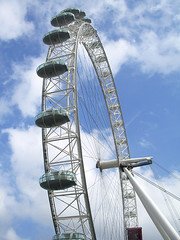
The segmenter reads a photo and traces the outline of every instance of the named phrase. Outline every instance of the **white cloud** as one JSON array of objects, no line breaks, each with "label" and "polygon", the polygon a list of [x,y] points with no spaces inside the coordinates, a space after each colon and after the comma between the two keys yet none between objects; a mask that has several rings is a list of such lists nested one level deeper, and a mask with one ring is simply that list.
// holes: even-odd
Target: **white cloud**
[{"label": "white cloud", "polygon": [[138,142],[140,146],[147,149],[151,148],[152,150],[152,148],[155,149],[155,147],[151,142],[144,138],[141,138],[139,142]]},{"label": "white cloud", "polygon": [[[34,223],[39,224],[40,227],[46,226],[47,229],[48,225],[50,230],[51,226],[50,209],[48,203],[47,197],[47,193],[40,188],[38,181],[39,177],[43,174],[43,164],[41,148],[41,137],[40,130],[36,127],[30,127],[26,129],[21,128],[19,129],[8,129],[3,131],[3,134],[8,134],[9,142],[12,152],[12,154],[9,166],[12,166],[4,172],[1,168],[0,181],[1,200],[0,211],[1,218],[0,223],[1,227],[0,232],[1,236],[6,236],[3,240],[16,239],[20,240],[13,229],[11,229],[15,227],[14,222],[15,218],[17,222],[20,221],[27,220]],[[38,237],[35,239],[38,240]]]},{"label": "white cloud", "polygon": [[[172,2],[165,0],[159,2],[153,1],[150,3],[147,1],[136,5],[130,8],[124,0],[118,1],[115,0],[111,1],[107,0],[105,1],[94,1],[90,2],[79,1],[77,5],[81,8],[86,11],[87,15],[91,17],[99,27],[98,32],[103,32],[104,37],[103,42],[114,73],[116,74],[120,69],[122,65],[133,61],[134,62],[140,64],[140,69],[146,73],[156,73],[169,74],[180,69],[180,52],[180,38],[177,27],[179,19],[177,10],[178,6],[178,1]],[[33,13],[36,17],[35,18],[38,22],[38,26],[43,26],[45,32],[50,26],[50,20],[52,15],[66,8],[70,4],[69,0],[64,6],[57,1],[49,1],[48,3],[24,1],[23,4],[16,0],[10,2],[4,1],[3,0],[1,9],[6,9],[0,16],[0,21],[6,22],[9,26],[3,27],[0,31],[0,37],[6,36],[5,39],[12,39],[32,31],[32,23],[25,20],[28,9],[34,9]],[[103,24],[104,14],[106,14],[111,21],[109,21],[107,29]],[[116,40],[113,40],[109,37],[111,34],[116,36]],[[4,12],[7,17],[7,21],[4,21]],[[8,31],[5,35],[1,31]],[[38,31],[42,30],[37,27]]]},{"label": "white cloud", "polygon": [[[8,135],[12,152],[11,163],[11,167],[7,173],[1,172],[0,176],[1,204],[0,213],[2,217],[2,225],[4,229],[3,234],[7,234],[8,237],[2,240],[9,240],[8,236],[13,236],[16,230],[12,230],[13,226],[13,219],[30,219],[41,226],[51,225],[51,219],[48,201],[47,198],[47,193],[40,188],[38,183],[38,179],[43,172],[43,164],[41,144],[41,137],[40,130],[36,127],[30,127],[26,128],[8,129],[3,132]],[[102,175],[96,167],[95,169],[96,159],[86,158],[85,165],[87,169],[88,182],[91,194],[90,198],[93,202],[92,210],[102,213],[104,206],[108,210],[104,211],[105,221],[106,225],[111,223],[108,221],[113,221],[113,215],[108,212],[110,205],[111,207],[111,213],[115,214],[116,218],[120,217],[122,211],[118,212],[117,199],[113,199],[113,195],[120,198],[120,191],[118,190],[119,182],[118,174],[113,171],[107,172],[104,170]],[[160,240],[162,239],[157,232],[151,221],[139,203],[138,202],[140,224],[143,228],[144,237],[146,240],[155,239]],[[177,171],[175,176],[159,178],[158,184],[161,185],[177,195],[180,195],[180,184],[177,175],[180,179],[180,175]],[[152,187],[140,180],[140,183],[163,211],[168,218],[171,218],[166,207],[162,196],[160,193],[156,193]],[[88,135],[83,132],[81,138],[83,142],[83,151],[85,147],[91,155],[93,151],[86,148],[94,144],[97,146],[97,142]],[[102,148],[102,153],[100,157],[104,158],[111,155],[108,151],[108,147],[103,139],[99,139],[98,142],[100,149],[105,143],[105,148]],[[144,171],[143,168],[137,171],[139,172],[153,181],[155,180],[152,170]],[[102,226],[100,215],[96,217],[97,226]],[[93,134],[95,138],[99,137],[98,131],[94,129]],[[95,200],[98,196],[103,198],[102,203]],[[106,232],[103,228],[99,236],[103,236]],[[178,210],[178,204],[175,201],[175,206]],[[87,157],[87,151],[83,152]],[[122,217],[118,220],[122,222]],[[106,132],[107,136],[109,136],[108,131]],[[11,215],[7,214],[11,211]]]},{"label": "white cloud", "polygon": [[[0,224],[3,227],[0,231],[1,235],[6,236],[3,240],[16,239],[20,240],[13,229],[14,225],[13,221],[16,217],[16,221],[22,221],[27,219],[36,223],[41,227],[46,226],[50,226],[52,225],[51,221],[50,210],[47,197],[47,192],[40,188],[38,181],[39,177],[44,173],[43,167],[41,133],[39,128],[31,126],[26,128],[10,128],[3,131],[3,134],[8,134],[9,143],[12,153],[10,164],[11,167],[5,172],[1,171],[0,178],[1,203],[0,212],[1,217]],[[84,133],[82,134],[83,142],[83,146],[88,146],[89,142],[93,139]],[[87,162],[88,168],[92,169],[95,166],[97,159],[95,161]],[[95,171],[90,176],[90,184],[94,184],[94,178],[93,178]],[[98,136],[98,132],[94,130],[93,134]],[[53,230],[49,229],[49,233],[53,235]],[[39,240],[38,236],[35,240]],[[99,139],[98,145],[101,141]],[[106,145],[105,149],[107,149]],[[86,156],[87,152],[85,152]],[[11,212],[11,214],[7,213]]]},{"label": "white cloud", "polygon": [[[22,212],[17,208],[14,209],[16,215],[25,217],[29,216],[36,221],[40,223],[46,223],[47,219],[46,219],[48,211],[48,207],[44,204],[42,204],[42,199],[46,200],[46,194],[39,186],[38,179],[43,173],[43,165],[41,145],[41,137],[40,130],[36,127],[30,127],[27,129],[8,129],[3,133],[7,133],[9,137],[9,143],[13,152],[11,161],[12,171],[12,176],[15,176],[14,187],[17,187],[21,201],[16,203],[19,208],[23,208],[21,207],[24,206],[24,211]],[[40,212],[37,217],[37,211]]]},{"label": "white cloud", "polygon": [[140,37],[141,41],[140,43],[136,45],[137,53],[135,57],[135,59],[141,64],[141,68],[143,72],[154,73],[156,72],[164,74],[168,74],[179,70],[180,66],[180,35],[177,34],[172,32],[162,37],[155,33],[151,31],[143,33]]},{"label": "white cloud", "polygon": [[[98,30],[102,31],[106,36],[106,41],[102,41],[104,44],[113,69],[115,73],[119,70],[123,64],[131,62],[138,63],[142,71],[149,74],[159,73],[164,74],[168,74],[179,71],[180,65],[180,37],[178,29],[179,21],[179,15],[178,10],[180,6],[177,1],[171,2],[164,0],[158,3],[155,1],[150,2],[146,1],[140,4],[136,3],[133,7],[129,8],[123,0],[121,4],[117,1],[106,1],[105,7],[102,9],[106,9],[106,14],[110,17],[111,20],[108,24],[108,28]],[[108,36],[115,35],[117,40],[113,40]],[[100,12],[96,8],[97,14],[103,15],[105,12]],[[97,20],[103,25],[103,17]]]},{"label": "white cloud", "polygon": [[12,117],[14,114],[17,115],[17,112],[15,112],[16,107],[19,109],[23,117],[34,117],[40,109],[41,102],[42,86],[43,82],[42,78],[39,78],[36,73],[36,69],[39,65],[45,61],[45,55],[42,56],[33,58],[34,57],[27,57],[25,61],[20,62],[16,63],[12,63],[13,72],[8,81],[9,90],[6,86],[2,91],[3,96],[0,99],[0,110],[1,108],[0,117],[0,122],[4,124],[7,119],[7,116]]},{"label": "white cloud", "polygon": [[28,5],[27,6],[28,1],[11,0],[7,1],[5,0],[1,0],[0,3],[0,26],[1,24],[0,33],[0,40],[5,40],[5,41],[18,38],[19,36],[30,34],[33,30],[34,28],[33,23],[26,20],[27,9]]},{"label": "white cloud", "polygon": [[[180,205],[180,203],[176,200],[170,197],[166,194],[140,178],[136,176],[135,176],[137,180],[142,188],[148,195],[172,225],[176,231],[179,231],[180,229],[177,229],[177,225],[179,225],[179,211],[177,211],[178,215],[174,215],[172,209],[172,208],[177,209],[179,209]],[[157,173],[155,176],[151,169],[145,170],[142,168],[138,169],[133,170],[139,173],[153,182],[167,190],[173,193],[177,196],[180,196],[180,183],[179,179],[180,175],[179,171],[175,176],[172,172],[172,174],[168,176],[162,177],[157,176]],[[144,239],[149,239],[147,240],[154,239],[161,240],[162,238],[160,234],[158,232],[152,221],[148,215],[147,214],[144,208],[138,198],[138,208],[140,225],[143,227]],[[172,219],[172,213],[173,217]]]},{"label": "white cloud", "polygon": [[1,97],[0,100],[0,110],[1,108],[0,117],[0,122],[3,122],[5,118],[8,114],[12,112],[11,105],[9,101],[7,99],[3,97]]},{"label": "white cloud", "polygon": [[41,100],[42,84],[42,79],[38,77],[36,73],[36,69],[39,65],[45,61],[45,56],[37,58],[28,58],[22,63],[14,64],[13,67],[13,74],[12,76],[13,80],[16,80],[16,84],[12,94],[11,103],[13,105],[17,105],[21,112],[24,117],[31,116],[35,116],[36,112],[37,114],[37,109],[40,105]]},{"label": "white cloud", "polygon": [[26,240],[21,238],[16,234],[16,233],[13,228],[12,228],[8,229],[8,230],[4,237],[2,236],[1,235],[2,239],[3,240]]},{"label": "white cloud", "polygon": [[[106,28],[99,29],[102,33],[102,41],[105,47],[113,72],[116,74],[123,64],[133,61],[139,64],[141,69],[146,73],[155,72],[166,74],[179,70],[179,53],[180,51],[179,36],[176,29],[171,23],[170,19],[173,15],[173,21],[179,21],[179,16],[167,1],[162,1],[158,4],[152,3],[147,7],[145,2],[135,8],[129,9],[124,1],[105,1],[93,1],[89,3],[79,2],[87,11],[87,16],[92,16],[95,21],[103,22],[103,15],[107,13],[115,27],[111,29],[117,40],[110,39],[107,35]],[[9,143],[12,150],[11,167],[6,173],[1,170],[0,179],[0,187],[1,197],[0,214],[2,217],[0,224],[5,230],[0,229],[0,233],[6,236],[4,240],[21,240],[13,228],[13,219],[24,219],[29,218],[33,221],[41,225],[46,225],[51,224],[51,220],[46,192],[41,189],[38,184],[38,179],[42,172],[43,159],[42,161],[40,130],[34,127],[30,127],[25,129],[11,129],[5,130],[9,137]],[[10,112],[10,107],[17,105],[24,117],[35,115],[40,104],[42,79],[38,78],[35,71],[38,65],[45,61],[45,56],[37,58],[26,58],[26,62],[16,63],[13,68],[14,72],[13,77],[15,81],[15,87],[13,90],[12,97],[8,101],[2,97],[0,103],[1,111],[1,119]],[[3,40],[8,40],[16,38],[33,31],[33,27],[32,23],[26,20],[28,6],[34,5],[27,1],[20,4],[20,1],[1,1],[0,20],[5,28],[0,30],[0,38]],[[58,1],[49,1],[48,5],[37,1],[34,3],[36,15],[40,11],[41,21],[45,24],[48,17],[52,15],[51,11],[58,12],[64,8]],[[143,226],[146,240],[154,239],[158,240],[162,238],[155,232],[150,220],[140,205],[140,222]],[[176,177],[159,179],[159,183],[176,192],[180,187]],[[162,206],[163,199],[158,194],[154,194],[154,190],[145,186],[151,196],[155,196],[155,201]],[[98,170],[96,169],[91,173],[89,170],[90,180],[90,185],[94,184]],[[159,21],[159,26],[157,20],[147,16],[158,12],[162,12]],[[140,143],[142,147],[150,147],[151,143],[144,139]],[[166,28],[172,30],[162,34],[159,28]],[[142,173],[154,180],[152,172]],[[101,157],[105,158],[107,154],[103,148]],[[82,137],[86,145],[90,146],[88,142],[84,140],[87,137]],[[169,215],[163,204],[165,215]],[[90,167],[95,166],[95,162],[91,162]],[[5,17],[2,11],[7,12]],[[95,196],[101,192],[95,192]],[[98,177],[99,183],[102,178]],[[67,1],[66,6],[71,2]],[[108,177],[113,176],[112,172]]]},{"label": "white cloud", "polygon": [[139,37],[139,41],[132,41],[121,38],[114,40],[106,38],[102,39],[103,44],[108,57],[109,62],[113,72],[115,74],[120,70],[122,65],[128,63],[133,63],[139,64],[141,70],[145,73],[149,73],[154,74],[154,73],[169,74],[180,70],[180,36],[176,32],[172,32],[166,35],[161,37],[153,31],[144,31]]},{"label": "white cloud", "polygon": [[2,217],[0,220],[1,230],[0,228],[1,233],[3,233],[6,227],[12,219],[13,218],[12,214],[8,214],[9,209],[12,209],[13,211],[13,208],[16,204],[15,193],[13,187],[11,186],[10,175],[11,177],[10,173],[6,173],[1,170],[0,171],[0,187],[1,195],[0,200],[1,198],[0,212]]},{"label": "white cloud", "polygon": [[122,65],[137,55],[137,51],[135,47],[129,42],[123,39],[122,39],[117,40],[117,41],[105,39],[107,40],[103,41],[105,50],[107,54],[108,59],[110,63],[111,68],[114,75],[119,71]]}]

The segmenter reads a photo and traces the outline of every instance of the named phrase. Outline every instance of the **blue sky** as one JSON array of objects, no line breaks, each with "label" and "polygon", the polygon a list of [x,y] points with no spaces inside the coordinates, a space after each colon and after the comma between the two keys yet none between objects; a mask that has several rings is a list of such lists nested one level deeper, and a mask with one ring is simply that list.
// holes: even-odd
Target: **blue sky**
[{"label": "blue sky", "polygon": [[[34,117],[40,109],[42,81],[36,75],[36,67],[45,61],[47,49],[42,42],[42,36],[51,29],[50,20],[55,14],[67,7],[75,7],[84,10],[99,34],[108,57],[114,75],[123,113],[132,157],[147,156],[153,156],[155,162],[167,169],[171,174],[164,171],[154,164],[151,168],[158,173],[158,182],[171,191],[180,196],[180,163],[179,159],[180,153],[180,99],[180,21],[180,4],[178,0],[141,1],[121,0],[103,0],[82,1],[68,0],[64,3],[56,0],[43,1],[17,0],[0,0],[0,47],[1,51],[0,58],[1,67],[0,78],[0,88],[1,92],[0,101],[0,122],[1,126],[0,135],[0,146],[1,152],[0,165],[0,233],[2,240],[28,240],[51,239],[53,232],[46,193],[38,186],[38,179],[43,171],[43,164],[41,148],[41,131],[34,126]],[[145,239],[161,239],[147,218],[143,228],[148,232]],[[154,181],[155,176],[150,168],[140,172]],[[142,183],[150,194],[154,195],[154,190]],[[139,207],[140,215],[145,216],[141,204]],[[168,210],[163,207],[165,215],[169,216]],[[158,202],[160,198],[157,196],[154,200]],[[175,208],[180,209],[178,202]]]}]

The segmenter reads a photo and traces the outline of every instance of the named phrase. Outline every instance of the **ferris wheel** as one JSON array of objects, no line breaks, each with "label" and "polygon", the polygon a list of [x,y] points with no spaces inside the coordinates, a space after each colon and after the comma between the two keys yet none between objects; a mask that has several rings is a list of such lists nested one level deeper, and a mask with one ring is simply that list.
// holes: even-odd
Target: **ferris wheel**
[{"label": "ferris wheel", "polygon": [[[130,156],[127,138],[121,109],[112,73],[102,44],[96,30],[91,26],[91,20],[85,17],[85,12],[75,9],[66,9],[51,19],[51,24],[55,29],[47,33],[42,41],[49,46],[46,61],[37,68],[37,75],[43,79],[42,96],[42,111],[36,117],[36,125],[42,128],[42,141],[45,172],[40,179],[40,186],[47,190],[55,233],[53,240],[67,240],[71,239],[92,240],[129,239],[132,234],[141,236],[141,229],[138,225],[138,221],[135,192],[127,175],[120,166],[130,161]],[[152,159],[138,159],[141,164]],[[134,166],[139,165],[134,158]]]},{"label": "ferris wheel", "polygon": [[[114,184],[109,185],[108,178],[105,180],[100,175],[100,180],[96,177],[96,181],[102,182],[106,181],[108,188],[120,188],[117,196],[114,192],[114,200],[111,198],[111,205],[105,204],[106,198],[106,191],[99,193],[101,196],[95,196],[90,199],[92,194],[88,194],[88,187],[93,188],[87,185],[86,173],[88,170],[85,164],[92,166],[88,161],[92,161],[93,155],[95,161],[102,158],[97,154],[93,154],[89,149],[92,147],[85,144],[94,144],[100,156],[102,151],[106,154],[105,160],[109,155],[117,159],[125,159],[130,158],[128,144],[121,110],[112,74],[104,49],[96,31],[91,25],[91,20],[85,17],[85,13],[77,9],[67,9],[51,19],[51,24],[58,28],[46,34],[43,39],[44,43],[49,46],[46,62],[37,68],[37,75],[43,78],[42,105],[42,112],[36,116],[36,124],[42,128],[42,135],[45,173],[40,180],[41,186],[46,189],[48,193],[52,217],[56,234],[53,239],[101,239],[100,234],[96,228],[96,221],[107,229],[101,237],[108,240],[113,233],[113,229],[117,237],[125,235],[125,229],[138,226],[135,195],[132,187],[125,174],[119,170],[117,178]],[[114,212],[118,210],[122,214],[121,219],[116,218],[117,223],[108,228],[107,224],[112,217],[110,213],[110,209]],[[121,209],[117,206],[113,210],[112,201],[118,202],[122,204]],[[92,208],[99,210],[99,216],[92,212]],[[106,226],[101,218],[104,214],[106,218]],[[82,49],[78,50],[80,44],[82,44],[87,54]],[[95,186],[95,190],[97,193],[97,184],[90,179]],[[86,60],[88,56],[90,61]],[[109,209],[101,209],[103,207]],[[94,168],[95,164],[93,160]]]}]

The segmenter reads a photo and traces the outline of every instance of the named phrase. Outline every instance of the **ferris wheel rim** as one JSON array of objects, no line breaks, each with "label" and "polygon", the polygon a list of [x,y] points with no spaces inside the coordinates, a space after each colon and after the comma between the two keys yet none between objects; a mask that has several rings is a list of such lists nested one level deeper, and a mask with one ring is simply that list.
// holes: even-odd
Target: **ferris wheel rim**
[{"label": "ferris wheel rim", "polygon": [[[115,95],[117,100],[116,109],[116,111],[118,107],[121,117],[121,127],[123,127],[125,142],[126,140],[126,151],[129,157],[129,148],[127,140],[126,131],[125,132],[124,122],[120,105],[116,90],[114,81],[110,66],[100,39],[96,32],[96,36],[98,40],[97,46],[98,45],[101,47],[107,66],[113,86],[115,90],[113,94]],[[90,49],[88,45],[85,46],[86,50],[95,68],[100,84],[105,99],[107,110],[108,108],[109,118],[111,119],[110,113],[112,116],[113,112],[113,109],[110,109],[110,105],[107,104],[107,95],[106,89],[102,89],[103,88],[101,83],[101,79],[102,77],[99,72],[97,63],[94,59],[91,54]],[[57,216],[54,199],[53,196],[53,191],[48,191],[48,194],[50,206],[56,234],[60,233],[58,225],[58,221]],[[85,28],[90,28],[94,31],[96,30],[88,23],[82,23],[79,28],[78,33],[76,37],[74,64],[74,68],[76,71],[77,57],[77,52],[78,46],[80,39],[80,37],[83,37],[83,33],[82,29]],[[49,162],[48,158],[47,149],[47,144],[44,140],[46,135],[46,129],[42,129],[42,133],[43,149],[44,160],[45,172],[49,171],[48,161]],[[113,133],[115,148],[116,146],[116,153],[118,160],[120,156],[119,156],[117,149],[119,147],[120,143],[116,141],[115,137],[115,131],[117,131],[115,124],[114,126],[111,120],[111,128]],[[47,97],[43,94],[45,90],[45,83],[43,83],[42,104],[42,110],[46,110],[45,102]],[[86,200],[86,201],[90,201],[88,199],[88,194],[87,187],[85,179],[83,184],[85,191],[87,191]],[[77,120],[76,118],[78,128],[79,128],[78,111],[77,113]],[[82,171],[81,174],[85,176],[84,167],[82,167]],[[95,235],[95,231],[93,234],[93,239],[96,239]],[[81,145],[81,141],[79,140],[78,144],[78,145]],[[89,209],[88,212],[91,216],[91,212]],[[49,59],[47,54],[47,58],[46,61],[50,60]],[[82,155],[82,150],[80,146],[80,151]],[[90,222],[92,222],[92,217],[90,217]],[[94,232],[93,228],[92,226],[91,232]],[[75,74],[73,78],[76,78]],[[75,107],[78,109],[78,106]],[[69,26],[71,27],[71,23]],[[79,132],[80,133],[80,130],[78,130]],[[119,171],[121,172],[120,168]],[[76,81],[76,79],[73,80]],[[117,123],[120,124],[120,122]],[[82,20],[77,20],[80,21]],[[92,225],[93,227],[93,222]],[[79,135],[80,138],[80,134]]]}]

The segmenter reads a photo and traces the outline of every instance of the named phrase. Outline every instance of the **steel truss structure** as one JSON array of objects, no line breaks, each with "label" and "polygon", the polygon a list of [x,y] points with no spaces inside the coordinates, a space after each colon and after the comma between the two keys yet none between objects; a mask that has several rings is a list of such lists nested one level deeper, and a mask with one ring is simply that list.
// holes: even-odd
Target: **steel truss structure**
[{"label": "steel truss structure", "polygon": [[[62,107],[65,109],[68,114],[70,122],[60,126],[51,128],[42,128],[42,134],[43,150],[45,173],[57,170],[67,170],[76,174],[77,180],[77,185],[67,189],[55,191],[49,190],[48,194],[53,222],[56,234],[71,232],[78,232],[82,233],[90,240],[95,240],[96,238],[86,184],[85,171],[84,171],[80,129],[78,111],[77,53],[79,44],[83,44],[92,62],[98,78],[100,87],[103,93],[109,115],[114,141],[117,159],[119,161],[126,159],[130,159],[129,147],[121,109],[111,69],[102,44],[96,30],[90,24],[81,19],[77,19],[65,27],[71,37],[64,42],[49,46],[46,62],[61,59],[66,64],[68,71],[61,75],[53,77],[47,77],[43,79],[42,98],[42,111],[52,108],[56,109]],[[119,176],[121,185],[122,199],[123,209],[124,229],[124,233],[126,233],[126,229],[132,227],[138,227],[138,222],[135,193],[131,184],[125,173],[119,167]]]}]

